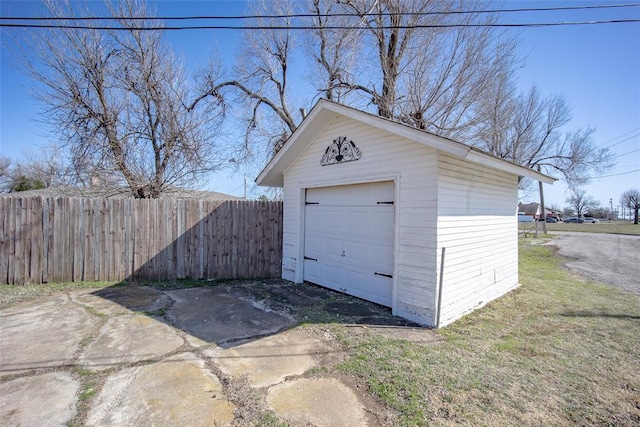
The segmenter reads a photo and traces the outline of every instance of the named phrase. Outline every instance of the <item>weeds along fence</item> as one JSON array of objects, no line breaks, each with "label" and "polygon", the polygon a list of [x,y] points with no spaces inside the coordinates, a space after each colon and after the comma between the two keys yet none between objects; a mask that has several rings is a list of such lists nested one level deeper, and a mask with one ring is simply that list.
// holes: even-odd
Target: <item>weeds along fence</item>
[{"label": "weeds along fence", "polygon": [[16,284],[60,282],[138,280],[142,279],[165,280],[188,278],[197,279],[226,279],[280,277],[282,246],[282,203],[255,201],[218,201],[159,199],[149,200],[115,199],[52,198],[32,197],[28,198],[0,197],[0,283]]}]

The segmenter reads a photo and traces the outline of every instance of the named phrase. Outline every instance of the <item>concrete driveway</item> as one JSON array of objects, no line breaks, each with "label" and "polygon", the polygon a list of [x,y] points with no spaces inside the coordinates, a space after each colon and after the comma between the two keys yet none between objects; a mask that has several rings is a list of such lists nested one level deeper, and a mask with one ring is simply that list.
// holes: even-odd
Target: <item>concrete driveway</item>
[{"label": "concrete driveway", "polygon": [[622,235],[598,233],[563,232],[553,232],[553,238],[549,244],[556,245],[559,249],[559,254],[567,258],[566,266],[587,278],[619,287],[640,295],[640,236]]},{"label": "concrete driveway", "polygon": [[333,366],[343,355],[330,334],[317,327],[294,327],[307,309],[319,309],[332,319],[341,317],[348,323],[367,325],[366,330],[396,330],[426,342],[433,340],[434,334],[393,316],[386,309],[363,301],[345,297],[328,298],[332,292],[315,286],[274,281],[266,284],[166,290],[151,287],[119,286],[97,290],[77,290],[10,307],[0,311],[0,426],[45,426],[74,425],[101,426],[198,426],[274,424],[278,420],[294,425],[345,426],[393,424],[393,415],[365,393],[351,379],[322,374],[321,366]]}]

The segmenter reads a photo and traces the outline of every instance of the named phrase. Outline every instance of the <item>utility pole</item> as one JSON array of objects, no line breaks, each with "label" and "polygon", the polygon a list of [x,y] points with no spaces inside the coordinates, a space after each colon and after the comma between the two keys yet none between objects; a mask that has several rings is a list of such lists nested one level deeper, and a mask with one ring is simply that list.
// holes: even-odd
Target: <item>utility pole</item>
[{"label": "utility pole", "polygon": [[614,215],[612,202],[612,198],[610,198],[610,205],[611,209],[610,220],[613,220],[614,219]]},{"label": "utility pole", "polygon": [[[543,183],[542,181],[539,181],[540,206],[541,210],[541,215],[543,223],[543,234],[547,234],[546,211],[544,202]],[[542,167],[538,166],[538,171],[541,172],[541,168]]]},{"label": "utility pole", "polygon": [[248,198],[247,197],[247,181],[246,174],[247,173],[243,174],[244,184],[244,199]]}]

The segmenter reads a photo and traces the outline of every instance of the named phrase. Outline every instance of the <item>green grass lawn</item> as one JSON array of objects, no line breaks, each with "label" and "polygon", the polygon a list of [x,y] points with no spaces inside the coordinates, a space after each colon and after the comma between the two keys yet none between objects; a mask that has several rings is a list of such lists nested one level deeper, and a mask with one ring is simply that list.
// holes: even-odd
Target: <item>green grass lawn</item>
[{"label": "green grass lawn", "polygon": [[376,396],[400,413],[403,426],[463,424],[470,425],[640,425],[640,297],[610,286],[584,281],[562,268],[553,248],[548,246],[532,245],[530,240],[523,239],[520,249],[520,288],[439,331],[444,341],[434,345],[422,346],[405,341],[382,338],[354,338],[342,333],[342,338],[351,352],[339,368],[360,378]]},{"label": "green grass lawn", "polygon": [[615,221],[610,223],[606,222],[595,223],[597,224],[589,223],[584,223],[580,224],[576,223],[548,223],[547,227],[549,231],[568,231],[596,233],[626,234],[631,235],[640,235],[640,224],[634,224],[631,222]]}]

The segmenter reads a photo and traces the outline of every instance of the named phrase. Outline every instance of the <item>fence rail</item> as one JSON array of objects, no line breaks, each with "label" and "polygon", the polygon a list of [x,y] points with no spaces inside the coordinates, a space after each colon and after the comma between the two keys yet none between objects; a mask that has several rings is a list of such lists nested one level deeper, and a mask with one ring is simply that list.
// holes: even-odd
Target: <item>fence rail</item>
[{"label": "fence rail", "polygon": [[122,199],[44,198],[40,197],[20,198],[0,198],[0,283],[17,284],[55,282],[110,281],[149,279],[167,280],[187,278],[200,279],[226,279],[276,277],[280,276],[282,249],[282,203],[254,201],[215,201],[160,199],[148,200]]}]

